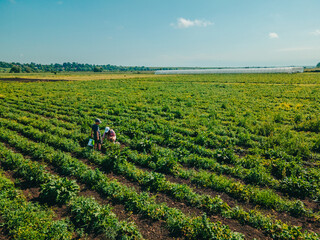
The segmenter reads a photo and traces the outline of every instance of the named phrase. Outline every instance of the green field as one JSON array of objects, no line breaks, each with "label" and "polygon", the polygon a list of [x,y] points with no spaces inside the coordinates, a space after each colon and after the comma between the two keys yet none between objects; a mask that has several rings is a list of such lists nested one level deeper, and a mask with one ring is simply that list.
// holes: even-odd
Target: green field
[{"label": "green field", "polygon": [[[192,75],[174,76],[85,74],[59,75],[17,75],[1,74],[0,78],[16,77],[23,78],[78,80],[48,82],[0,81],[0,239],[134,239],[320,239],[320,74],[314,73],[296,74],[260,74]],[[100,153],[87,147],[92,124],[97,117],[102,120],[101,129],[108,126],[115,130],[120,145],[104,142]]]}]

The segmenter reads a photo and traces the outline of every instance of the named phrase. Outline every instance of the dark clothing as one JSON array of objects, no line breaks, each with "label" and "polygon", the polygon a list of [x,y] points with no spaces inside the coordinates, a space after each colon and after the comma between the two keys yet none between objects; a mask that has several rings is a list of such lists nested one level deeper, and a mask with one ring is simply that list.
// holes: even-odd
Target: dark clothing
[{"label": "dark clothing", "polygon": [[95,132],[97,132],[97,130],[100,134],[100,130],[98,125],[97,124],[93,124],[92,126],[92,130]]},{"label": "dark clothing", "polygon": [[[92,130],[94,135],[94,141],[97,143],[101,143],[101,135],[99,127],[97,124],[93,124],[92,126]],[[98,134],[98,138],[97,136]]]}]

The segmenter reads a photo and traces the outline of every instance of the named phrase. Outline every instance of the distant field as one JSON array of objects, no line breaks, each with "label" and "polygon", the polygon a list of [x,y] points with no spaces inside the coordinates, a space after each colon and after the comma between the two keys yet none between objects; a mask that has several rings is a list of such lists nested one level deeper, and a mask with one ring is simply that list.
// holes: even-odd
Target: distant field
[{"label": "distant field", "polygon": [[[138,74],[139,73],[106,73],[80,72],[54,73],[0,73],[0,79],[4,79],[8,78],[13,79],[28,79],[51,80],[66,80],[70,81],[77,80],[101,80],[122,79],[145,78],[155,77],[154,73],[147,72]],[[247,82],[253,82],[257,81],[261,83],[261,82],[274,83],[281,83],[283,78],[275,77],[276,74],[266,74],[270,77],[260,77],[267,75],[263,74],[209,74],[207,75],[203,75],[201,81],[207,81],[208,77],[210,79],[214,78],[220,82],[222,81],[229,82],[230,80],[238,82],[243,82],[245,78]],[[302,83],[301,81],[307,83],[314,82],[314,75],[320,74],[317,72],[310,72],[318,69],[308,69],[302,74],[294,74],[295,77],[292,78],[295,83]],[[164,78],[169,77],[164,75],[158,75],[157,78]],[[290,79],[290,73],[285,79]],[[219,76],[219,78],[213,77],[215,76]]]},{"label": "distant field", "polygon": [[42,80],[40,79],[61,80],[100,80],[121,79],[142,78],[154,77],[154,74],[146,73],[136,74],[138,73],[90,73],[86,72],[82,73],[77,72],[75,73],[69,72],[67,73],[57,73],[59,74],[50,73],[0,73],[0,79],[3,78],[12,78],[33,79],[37,79]]},{"label": "distant field", "polygon": [[[158,76],[146,74],[77,74],[0,74],[0,78],[14,77],[40,79],[85,80],[62,82],[38,82],[0,81],[0,227],[0,239],[34,236],[42,230],[37,222],[43,220],[51,230],[48,234],[59,234],[66,239],[73,237],[92,239],[98,238],[159,239],[310,239],[315,240],[320,238],[320,74],[314,73],[290,74],[249,74]],[[96,117],[102,119],[101,130],[108,126],[115,130],[120,146],[105,142],[101,153],[88,149],[87,145],[90,135],[90,127]],[[14,206],[19,199],[30,204],[49,205],[52,211],[35,209],[33,217]],[[20,198],[13,194],[18,189]],[[13,215],[16,222],[10,226]],[[29,222],[28,228],[21,222]]]}]

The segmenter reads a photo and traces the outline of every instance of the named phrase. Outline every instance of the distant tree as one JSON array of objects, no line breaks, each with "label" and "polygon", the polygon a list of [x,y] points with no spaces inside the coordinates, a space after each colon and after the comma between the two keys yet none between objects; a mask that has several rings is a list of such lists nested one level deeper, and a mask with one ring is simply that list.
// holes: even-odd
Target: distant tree
[{"label": "distant tree", "polygon": [[[19,70],[16,68],[20,68],[20,72],[58,72],[56,73],[63,72],[70,72],[68,71],[77,72],[87,71],[102,72],[104,71],[109,72],[135,72],[139,71],[141,73],[145,71],[154,71],[162,68],[151,68],[143,66],[121,66],[106,64],[108,65],[101,65],[83,64],[75,62],[69,63],[71,62],[66,62],[62,64],[57,63],[53,64],[47,64],[47,65],[32,63],[34,62],[28,63],[23,63],[13,62],[9,63],[0,61],[0,68],[5,68],[10,69],[15,66],[11,72],[16,72]],[[167,68],[170,69],[178,69],[176,68]]]},{"label": "distant tree", "polygon": [[95,72],[102,72],[103,71],[102,67],[95,66],[93,70]]},{"label": "distant tree", "polygon": [[32,68],[28,66],[25,66],[24,68],[24,72],[29,73],[33,72]]},{"label": "distant tree", "polygon": [[10,63],[3,62],[1,61],[0,63],[0,67],[3,68],[11,68],[13,65]]},{"label": "distant tree", "polygon": [[318,68],[320,68],[320,62],[315,66]]},{"label": "distant tree", "polygon": [[20,66],[17,66],[15,65],[11,68],[10,73],[20,73],[21,71],[21,70]]}]

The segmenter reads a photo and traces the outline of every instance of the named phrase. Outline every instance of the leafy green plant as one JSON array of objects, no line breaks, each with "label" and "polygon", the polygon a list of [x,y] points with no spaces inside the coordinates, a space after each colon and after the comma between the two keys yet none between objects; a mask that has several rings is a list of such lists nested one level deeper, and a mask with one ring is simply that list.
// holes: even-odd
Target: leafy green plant
[{"label": "leafy green plant", "polygon": [[79,185],[77,185],[75,181],[67,179],[68,178],[53,178],[48,181],[48,182],[41,185],[40,190],[40,195],[39,197],[44,201],[52,204],[56,203],[60,205],[64,204],[70,200],[75,196],[78,194],[79,190],[80,190]]},{"label": "leafy green plant", "polygon": [[285,177],[281,182],[281,187],[283,191],[287,193],[291,196],[299,197],[304,198],[308,196],[311,196],[311,198],[314,194],[315,186],[314,186],[310,183],[306,181],[304,181],[300,178],[294,177]]}]

